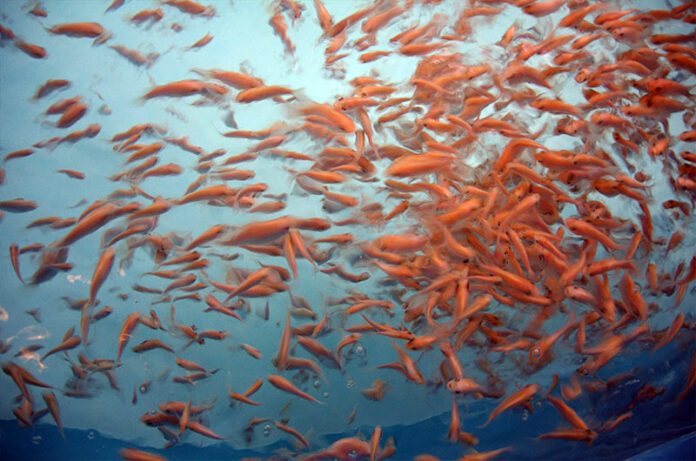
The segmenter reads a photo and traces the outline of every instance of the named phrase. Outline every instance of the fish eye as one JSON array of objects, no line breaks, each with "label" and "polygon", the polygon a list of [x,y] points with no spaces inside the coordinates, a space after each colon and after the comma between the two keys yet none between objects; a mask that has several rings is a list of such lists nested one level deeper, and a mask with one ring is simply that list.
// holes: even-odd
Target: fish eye
[{"label": "fish eye", "polygon": [[538,359],[541,357],[542,353],[542,352],[539,346],[535,347],[530,351],[530,357],[534,359]]}]

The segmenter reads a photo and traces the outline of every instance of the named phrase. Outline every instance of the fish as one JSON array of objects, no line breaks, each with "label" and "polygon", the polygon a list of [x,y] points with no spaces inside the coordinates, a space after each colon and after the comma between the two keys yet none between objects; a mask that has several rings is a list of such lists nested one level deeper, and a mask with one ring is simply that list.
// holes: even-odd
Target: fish
[{"label": "fish", "polygon": [[47,29],[48,32],[58,35],[64,35],[77,38],[83,37],[94,38],[105,34],[105,29],[99,24],[95,22],[82,22],[78,23],[64,23],[53,26]]},{"label": "fish", "polygon": [[15,199],[0,201],[0,210],[6,211],[14,213],[20,213],[30,211],[36,209],[39,205],[35,202],[28,200],[20,198],[15,198]]},{"label": "fish", "polygon": [[16,275],[20,282],[24,283],[20,272],[19,263],[19,259],[20,249],[16,243],[12,243],[10,246],[10,257],[12,266]]},{"label": "fish", "polygon": [[137,66],[141,66],[145,65],[149,67],[152,65],[158,56],[155,54],[151,53],[147,55],[143,55],[142,53],[135,49],[131,49],[126,47],[122,45],[109,45],[109,48],[113,49],[120,55],[126,58],[128,61]]},{"label": "fish", "polygon": [[144,94],[143,98],[148,99],[159,97],[182,97],[204,92],[207,91],[208,87],[204,82],[193,80],[182,80],[153,87],[151,90]]},{"label": "fish", "polygon": [[161,456],[144,451],[133,448],[127,448],[129,447],[119,450],[119,455],[123,460],[130,461],[166,461],[166,458]]},{"label": "fish", "polygon": [[213,40],[214,36],[213,36],[208,33],[204,36],[188,47],[189,50],[196,48],[201,48],[205,46],[211,42]]},{"label": "fish", "polygon": [[267,86],[256,86],[242,91],[238,93],[235,99],[237,102],[244,103],[248,103],[270,98],[274,98],[280,96],[293,94],[293,90],[289,89],[289,88],[277,85],[271,85]]},{"label": "fish", "polygon": [[382,431],[381,426],[377,425],[375,428],[371,436],[370,449],[370,461],[375,461],[376,459],[379,447],[379,442],[381,437]]},{"label": "fish", "polygon": [[164,5],[168,5],[176,8],[182,12],[187,13],[193,16],[198,15],[205,17],[211,17],[215,15],[217,10],[212,6],[205,6],[191,0],[165,0],[161,3]]},{"label": "fish", "polygon": [[296,388],[291,382],[284,378],[278,375],[270,374],[265,377],[273,386],[281,390],[298,396],[304,399],[321,404],[325,404],[312,396]]},{"label": "fish", "polygon": [[90,287],[89,304],[93,306],[99,289],[109,275],[115,259],[115,251],[113,247],[109,247],[103,252],[98,261],[91,279]]},{"label": "fish", "polygon": [[274,365],[279,372],[283,372],[286,368],[289,355],[289,349],[291,336],[290,323],[290,313],[289,309],[286,315],[286,320],[284,329],[282,334],[279,348],[278,353],[274,359],[273,358]]},{"label": "fish", "polygon": [[145,340],[139,344],[131,348],[134,352],[138,353],[150,350],[157,348],[160,348],[172,353],[175,353],[174,349],[168,346],[158,339],[153,339],[149,340]]},{"label": "fish", "polygon": [[131,334],[137,325],[140,320],[141,314],[138,312],[134,312],[129,314],[122,326],[118,339],[118,349],[117,356],[116,360],[119,360],[125,347],[127,343],[130,338]]},{"label": "fish", "polygon": [[244,395],[239,394],[235,392],[230,392],[232,393],[229,393],[230,398],[237,400],[241,403],[245,403],[249,405],[256,406],[260,405],[261,403],[250,400],[249,398]]},{"label": "fish", "polygon": [[586,431],[590,430],[587,424],[579,417],[575,411],[566,404],[563,400],[556,398],[551,395],[547,395],[547,399],[556,407],[564,418],[579,430]]},{"label": "fish", "polygon": [[57,400],[55,396],[52,392],[43,392],[42,396],[53,418],[57,425],[63,439],[65,440],[65,436],[62,423],[60,416],[59,406]]},{"label": "fish", "polygon": [[258,270],[251,274],[243,281],[236,286],[233,290],[229,292],[227,299],[229,299],[245,291],[262,282],[272,274],[273,274],[273,269],[269,267],[264,267]]},{"label": "fish", "polygon": [[37,59],[42,59],[48,56],[46,49],[38,45],[26,42],[21,40],[14,41],[16,47],[31,57]]},{"label": "fish", "polygon": [[32,398],[26,386],[27,384],[50,389],[54,387],[40,381],[36,378],[28,371],[20,366],[12,362],[7,362],[2,365],[3,372],[12,378],[26,400],[32,403]]},{"label": "fish", "polygon": [[566,334],[574,328],[576,327],[575,322],[575,312],[573,309],[566,324],[550,335],[544,337],[529,349],[528,358],[531,363],[539,363],[545,359],[549,350],[558,340],[562,336]]},{"label": "fish", "polygon": [[69,88],[71,84],[69,80],[61,79],[49,79],[42,85],[38,88],[34,94],[34,99],[40,99],[52,93],[57,90]]},{"label": "fish", "polygon": [[129,21],[140,25],[144,22],[149,21],[152,23],[157,22],[164,17],[164,12],[159,8],[154,9],[146,9],[139,12],[130,17]]},{"label": "fish", "polygon": [[58,352],[65,351],[72,349],[76,347],[82,343],[81,337],[75,336],[71,336],[66,339],[60,344],[47,352],[41,359],[43,362],[48,357]]},{"label": "fish", "polygon": [[248,89],[256,87],[263,86],[263,81],[257,78],[244,73],[237,72],[218,69],[212,69],[208,70],[195,68],[191,71],[208,78],[216,79],[226,84],[238,89]]},{"label": "fish", "polygon": [[536,395],[539,390],[538,384],[529,384],[509,396],[495,408],[487,420],[480,428],[485,427],[497,416],[504,411],[515,406],[525,402]]},{"label": "fish", "polygon": [[307,448],[311,448],[311,445],[309,441],[296,430],[288,426],[277,421],[275,421],[275,426],[279,429],[292,435],[296,438]]},{"label": "fish", "polygon": [[[92,65],[99,89],[57,71],[42,78],[35,87],[7,94],[4,115],[67,131],[29,140],[19,134],[5,143],[0,220],[22,232],[12,237],[8,234],[9,264],[28,292],[44,298],[62,286],[78,291],[89,284],[82,300],[64,297],[69,311],[79,311],[79,324],[54,340],[54,312],[24,303],[0,310],[0,321],[16,313],[32,330],[17,330],[16,337],[2,338],[0,353],[17,346],[17,355],[39,369],[64,365],[72,370],[66,382],[41,383],[20,366],[7,361],[2,368],[20,390],[12,411],[22,426],[51,413],[63,432],[45,392],[46,408],[35,408],[30,385],[60,387],[66,397],[93,398],[101,374],[115,391],[121,374],[151,362],[158,352],[138,358],[123,352],[139,323],[152,332],[131,345],[132,352],[167,350],[182,376],[168,376],[171,361],[135,388],[130,403],[141,406],[154,397],[157,410],[140,418],[146,426],[158,427],[168,446],[181,442],[185,432],[228,441],[202,424],[215,428],[220,413],[200,414],[213,405],[222,372],[232,370],[230,385],[251,372],[253,383],[243,392],[228,391],[230,405],[273,411],[277,400],[253,396],[265,380],[279,390],[321,404],[321,384],[336,384],[324,367],[364,369],[366,347],[373,353],[392,340],[394,361],[377,365],[407,378],[401,389],[369,373],[359,392],[340,393],[357,419],[356,402],[375,406],[402,393],[442,387],[453,395],[449,440],[476,445],[476,436],[460,431],[459,405],[471,396],[489,406],[484,427],[503,412],[521,404],[531,410],[540,388],[568,424],[534,437],[593,443],[599,432],[614,430],[639,403],[675,389],[666,399],[689,400],[695,382],[689,355],[670,361],[674,371],[660,387],[647,385],[632,394],[630,408],[608,415],[604,425],[580,417],[592,412],[601,395],[630,393],[621,378],[589,378],[609,364],[647,359],[685,341],[694,326],[688,313],[696,274],[696,258],[689,252],[692,196],[696,190],[693,33],[661,29],[695,24],[692,4],[621,10],[599,1],[523,0],[453,9],[446,1],[381,2],[341,11],[334,3],[278,0],[259,15],[189,0],[163,0],[143,11],[136,7],[119,18],[140,39],[136,48],[107,44],[104,51],[75,38],[94,38],[93,46],[107,42],[112,22],[98,16],[72,19],[98,22],[56,23],[52,10],[31,4],[15,13],[47,19],[48,42],[18,28],[10,12],[4,21],[16,30],[0,25],[0,39],[26,65],[6,69],[19,84],[43,62],[57,67],[66,58],[61,43],[78,47]],[[410,457],[391,437],[383,441],[383,419],[372,420],[373,437],[322,441],[322,426],[293,420],[287,406],[273,419],[254,417],[243,433],[249,445],[264,445],[254,426],[267,422],[264,433],[277,428],[308,459]],[[202,25],[245,21],[259,44],[274,34],[280,42],[270,68],[275,74],[291,71],[292,79],[258,70],[254,53],[238,65],[225,64],[219,52],[230,34]],[[173,77],[135,78],[174,51],[181,63]],[[562,353],[583,364],[566,374],[536,373]],[[117,358],[99,359],[100,343],[115,340],[110,318],[118,323]],[[180,403],[161,400],[173,383],[186,384],[189,397]],[[475,44],[481,29],[496,23],[508,28],[493,41]],[[134,119],[100,139],[99,118]],[[15,192],[27,170],[47,186]],[[462,460],[514,455],[509,448],[473,453]],[[64,358],[44,365],[38,352],[45,343],[55,347],[43,357],[65,351]],[[46,197],[55,181],[80,198]],[[320,68],[328,94],[316,93],[311,73]],[[261,356],[269,352],[245,335],[278,345],[269,362]],[[406,75],[386,77],[385,70],[408,60]],[[117,304],[100,305],[97,294],[108,286]],[[105,192],[93,188],[100,175],[117,184]],[[506,393],[504,384],[514,375],[530,377]],[[295,41],[298,33],[317,33],[317,42]],[[115,98],[125,84],[136,101]],[[527,22],[503,19],[518,9]],[[159,319],[163,303],[170,304],[170,319]],[[307,377],[318,391],[306,391],[299,383]],[[124,457],[148,459],[149,454],[125,451]],[[80,152],[98,152],[98,158],[75,157]],[[219,62],[204,64],[200,57],[215,55]],[[126,3],[110,2],[105,15]],[[306,65],[308,56],[317,57],[318,68]],[[119,284],[112,273],[119,254]],[[231,129],[215,129],[215,117]],[[202,397],[213,403],[194,406]]]}]

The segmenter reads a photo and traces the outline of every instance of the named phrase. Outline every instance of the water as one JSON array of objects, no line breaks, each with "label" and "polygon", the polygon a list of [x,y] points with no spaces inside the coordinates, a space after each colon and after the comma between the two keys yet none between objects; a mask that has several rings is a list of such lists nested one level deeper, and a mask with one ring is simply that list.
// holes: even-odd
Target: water
[{"label": "water", "polygon": [[[389,39],[410,28],[431,23],[433,36],[452,36],[458,17],[471,8],[463,2],[385,2],[367,18],[400,4],[406,9],[377,31],[374,45],[358,52],[364,19],[346,29],[347,41],[334,53],[323,52],[331,41],[322,34],[313,1],[295,18],[288,7],[280,8],[291,44],[285,44],[269,23],[278,2],[217,1],[202,15],[188,14],[162,2],[131,2],[106,13],[108,2],[62,0],[40,3],[47,17],[30,14],[35,4],[8,0],[0,4],[0,24],[18,37],[0,40],[0,153],[4,157],[0,202],[20,198],[36,203],[36,209],[14,213],[6,203],[0,226],[0,248],[25,248],[39,242],[47,247],[19,254],[19,281],[7,250],[0,263],[0,363],[19,365],[52,389],[28,386],[35,418],[33,429],[20,425],[12,411],[29,405],[8,373],[0,374],[0,454],[3,459],[119,459],[119,449],[131,446],[173,459],[231,459],[316,454],[351,436],[369,442],[376,425],[381,427],[380,449],[396,448],[392,459],[410,459],[425,452],[444,460],[510,446],[498,459],[647,459],[660,453],[673,458],[694,458],[694,391],[683,393],[694,358],[694,285],[690,282],[679,305],[670,284],[688,275],[696,243],[691,216],[662,204],[673,199],[692,212],[694,195],[682,181],[694,175],[682,153],[693,151],[693,142],[677,139],[692,123],[694,74],[660,59],[666,77],[689,87],[691,96],[670,95],[687,107],[669,115],[631,118],[620,111],[646,94],[636,73],[614,71],[615,82],[591,87],[574,76],[614,61],[636,44],[606,34],[583,49],[590,54],[566,72],[547,77],[550,89],[530,82],[516,83],[508,73],[518,45],[536,44],[554,34],[588,35],[569,28],[553,30],[570,8],[537,18],[501,4],[498,14],[472,17],[460,23],[463,40],[431,39],[413,43],[447,43],[446,48],[412,57]],[[646,189],[629,189],[644,196],[654,227],[650,251],[643,241],[632,258],[635,269],[609,271],[610,293],[618,304],[615,322],[622,320],[624,274],[629,274],[649,308],[644,322],[628,314],[624,327],[609,321],[605,310],[574,296],[537,329],[528,326],[542,308],[515,299],[504,282],[490,280],[492,264],[529,276],[513,245],[514,264],[494,237],[487,236],[476,210],[451,220],[442,216],[476,194],[465,186],[496,190],[489,172],[512,137],[496,131],[478,131],[476,140],[456,144],[446,167],[422,175],[396,175],[388,145],[399,145],[418,152],[448,150],[430,141],[452,145],[469,134],[462,126],[439,128],[422,120],[437,100],[444,115],[457,115],[475,127],[488,117],[506,121],[549,149],[587,153],[612,164],[601,178],[647,174]],[[623,258],[636,229],[645,233],[645,211],[634,197],[596,192],[600,184],[573,180],[526,148],[515,159],[547,178],[570,199],[602,202],[618,224],[603,230],[624,248],[610,251],[598,243],[594,259]],[[302,111],[317,102],[330,104],[357,93],[349,82],[367,76],[378,78],[396,92],[374,99],[408,98],[390,108],[366,107],[380,157],[365,139],[360,164],[339,151],[320,154],[327,146],[359,150],[356,134]],[[582,109],[581,120],[605,111],[623,116],[632,123],[619,129],[592,127],[584,137],[554,134],[554,128],[578,117],[541,112],[522,100],[502,105],[527,91],[582,107],[591,94],[582,90],[609,91],[614,88],[630,94],[607,107]],[[74,223],[28,225],[43,217],[78,218],[93,202],[108,198],[115,205],[164,203],[168,209],[108,246],[134,219],[119,215],[92,232],[65,243]],[[245,243],[270,246],[264,250],[221,243],[235,237],[241,225],[284,217],[321,218],[330,229],[295,222],[302,243],[350,232],[354,243],[315,243],[311,264],[288,234]],[[334,354],[317,358],[292,335],[289,356],[314,360],[313,368],[279,370],[275,365],[290,306],[292,328],[328,321],[314,338]],[[580,382],[580,394],[562,398],[597,435],[592,442],[540,439],[541,435],[572,428],[545,396],[555,374],[560,378],[553,397]],[[292,90],[292,94],[248,103],[236,102],[239,91],[200,69],[238,71]],[[178,419],[162,426],[170,435],[140,421],[160,414],[159,404],[190,401],[193,407],[210,407],[190,418],[224,440],[187,430],[178,438]],[[440,53],[451,57],[447,70],[486,65],[481,75],[456,81],[445,92],[424,89],[424,64]],[[483,322],[456,353],[465,375],[484,389],[456,396],[446,386],[453,373],[438,343],[455,340],[473,321]],[[236,286],[263,263],[274,265],[275,295],[231,297],[218,284]],[[394,250],[413,274],[386,276],[398,264],[369,253],[368,243],[391,245],[382,235],[416,234],[408,249]],[[217,224],[221,234],[194,248],[208,264],[161,277],[146,272],[173,270],[183,265],[157,265],[183,254],[192,241]],[[424,379],[419,385],[394,366],[408,338],[390,338],[407,330],[420,337],[437,336],[436,343],[407,352]],[[264,140],[220,136],[234,130],[262,130],[274,126],[271,136],[286,136],[278,148],[322,159],[318,164],[255,147]],[[497,297],[456,325],[450,323],[459,284],[468,278],[469,307],[493,290]],[[595,372],[592,352],[615,334],[640,333],[643,323],[649,327]],[[88,110],[70,127],[56,128],[60,115],[44,115],[49,105],[78,95]],[[127,163],[134,150],[111,138],[145,122],[157,125],[129,143],[144,145],[162,144],[162,150]],[[437,221],[447,223],[458,242],[472,247],[468,235],[485,242],[491,256],[478,252],[471,264],[445,243]],[[256,188],[213,200],[177,203],[201,177],[197,190],[214,185]],[[144,98],[154,87],[182,80],[204,82],[208,89],[189,96]],[[579,260],[584,239],[559,220],[549,221],[552,232],[564,229],[558,246],[570,263]],[[97,21],[107,33],[95,39],[52,34],[48,29],[60,23]],[[532,383],[540,387],[528,406],[508,409],[480,428],[503,399]],[[546,352],[536,342],[564,327],[572,312],[585,319],[585,346],[578,350],[578,323]],[[560,274],[549,255],[546,261],[531,260],[540,294],[547,295]],[[91,306],[85,307],[97,263],[112,247],[114,261]],[[362,316],[395,329],[378,334],[362,329],[360,338],[335,353],[348,328],[366,323]],[[687,34],[694,26],[671,20],[642,25],[646,40],[658,34]],[[555,195],[531,206],[542,213],[558,206],[560,219],[578,218],[578,208]],[[454,396],[462,430],[479,439],[474,447],[448,440]],[[324,1],[335,23],[373,2]],[[69,252],[41,281],[34,276],[43,258],[62,244]],[[170,168],[169,175],[118,175],[154,158]],[[429,294],[449,291],[430,323],[413,309],[429,302]],[[278,373],[321,404],[280,391],[267,380]],[[150,294],[191,273],[202,288]],[[65,442],[46,408],[43,392],[53,392],[59,405]],[[525,61],[532,68],[547,68],[570,43]],[[142,314],[118,359],[119,335],[129,314]],[[327,171],[335,167],[347,180],[332,184],[308,178],[306,171]],[[674,8],[675,4],[613,2],[605,10]],[[393,303],[348,315],[345,311],[364,297]],[[685,322],[670,343],[652,351],[680,312]],[[80,345],[45,357],[72,327]],[[129,19],[139,11],[160,8],[164,17],[137,25]],[[54,140],[98,123],[100,132],[72,142]],[[308,121],[330,126],[331,141],[300,128]],[[595,279],[581,275],[570,280],[599,300]],[[16,46],[22,41],[44,47],[47,57],[34,59]],[[131,349],[148,339],[159,339],[175,353],[160,348],[138,353]],[[51,78],[71,82],[37,99],[36,90]],[[242,393],[260,379],[263,385],[247,398],[261,405],[241,404],[229,395]],[[672,138],[665,154],[651,156],[647,152],[665,132]],[[523,236],[525,246],[536,255],[553,243]],[[651,261],[658,268],[660,289],[652,291],[646,272]],[[455,280],[413,297],[417,290],[453,273]],[[461,101],[488,95],[494,98],[479,111]],[[116,51],[138,50],[147,62],[139,66]],[[176,364],[175,357],[194,362],[205,370],[203,376]],[[638,152],[624,153],[613,133],[638,145]],[[496,44],[513,23],[518,28],[507,48]],[[524,181],[515,174],[501,178],[510,193]],[[505,225],[536,224],[523,210]],[[530,343],[507,353],[495,349],[525,338]],[[633,415],[608,432],[605,423],[630,411]],[[362,52],[390,51],[372,62],[360,62]],[[369,459],[358,446],[343,453],[346,459]],[[309,449],[275,422],[291,427],[312,445]],[[331,271],[335,263],[357,277],[352,282]],[[399,107],[405,111],[396,121],[376,121]],[[357,112],[348,111],[358,133],[365,129]],[[501,194],[488,216],[506,211]],[[255,156],[224,165],[229,158],[256,150]],[[271,213],[250,212],[258,206],[285,206]],[[297,276],[286,254],[289,244],[296,254]],[[684,238],[667,252],[670,238],[679,230]],[[216,312],[210,294],[232,311]],[[260,360],[241,348],[242,343],[258,349]],[[190,47],[208,34],[213,40],[201,47]],[[507,75],[502,93],[493,76]],[[386,219],[406,199],[409,208]],[[420,183],[414,191],[392,182]],[[543,193],[544,184],[520,194]],[[200,162],[218,148],[226,153]],[[31,147],[30,155],[6,155]],[[644,141],[637,127],[654,141]]]}]

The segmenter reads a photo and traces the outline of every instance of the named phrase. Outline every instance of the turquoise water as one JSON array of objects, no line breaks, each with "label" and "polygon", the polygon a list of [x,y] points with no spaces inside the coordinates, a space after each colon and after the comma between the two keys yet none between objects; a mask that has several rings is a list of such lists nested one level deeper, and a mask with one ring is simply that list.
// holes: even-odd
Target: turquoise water
[{"label": "turquoise water", "polygon": [[[0,3],[0,25],[14,33],[0,40],[0,153],[3,157],[0,294],[0,362],[17,364],[48,385],[57,399],[66,436],[64,442],[50,414],[37,416],[45,406],[42,387],[30,386],[25,399],[8,373],[0,374],[0,454],[6,459],[118,459],[119,448],[134,446],[173,459],[239,459],[243,457],[309,456],[348,436],[369,441],[375,427],[382,428],[381,447],[395,446],[394,460],[429,453],[444,460],[510,446],[500,459],[624,459],[694,431],[694,387],[679,400],[694,362],[694,283],[682,282],[694,267],[693,210],[693,167],[693,142],[678,136],[693,129],[694,73],[663,58],[647,75],[620,68],[596,86],[577,77],[618,61],[633,47],[664,51],[650,37],[692,33],[684,16],[652,23],[643,17],[635,42],[607,32],[583,49],[588,54],[559,73],[547,72],[548,87],[510,72],[520,52],[552,36],[572,35],[565,44],[526,59],[528,69],[549,69],[558,54],[574,51],[571,40],[594,32],[555,27],[576,5],[570,2],[548,16],[535,17],[512,5],[458,2],[382,2],[345,30],[346,40],[334,53],[324,52],[331,40],[321,28],[314,2],[306,1],[299,17],[283,2],[215,1],[201,14],[189,14],[163,2],[132,1],[106,12],[109,2],[66,0],[40,3],[46,17],[30,13],[35,4],[11,1]],[[408,353],[424,377],[420,385],[396,369],[376,367],[396,362],[407,341],[363,329],[359,340],[342,349],[342,359],[315,357],[292,336],[289,355],[314,360],[320,371],[281,370],[275,364],[289,308],[293,329],[328,319],[317,340],[334,354],[340,341],[365,318],[344,312],[363,297],[389,302],[392,308],[362,310],[367,319],[392,328],[389,332],[438,337],[431,345]],[[553,291],[561,260],[624,258],[636,231],[648,234],[644,204],[651,215],[653,232],[630,257],[634,268],[608,272],[609,291],[618,306],[614,320],[603,309],[596,279],[586,273],[568,281],[592,295],[592,303]],[[222,441],[186,430],[170,449],[160,431],[140,421],[166,401],[212,407],[192,419],[213,431]],[[545,396],[555,374],[568,387],[576,376],[584,389],[575,399],[563,398],[597,435],[593,442],[537,439],[540,435],[572,428]],[[358,77],[376,78],[393,94],[375,94],[364,125],[357,110],[345,111],[354,128],[345,129],[316,107],[369,91],[351,84]],[[688,94],[670,94],[682,110],[631,117],[621,111],[648,94],[640,80],[662,77],[685,86]],[[454,373],[437,344],[451,342],[480,320],[482,325],[456,352],[465,376],[481,384],[485,394],[455,395],[446,388]],[[289,90],[280,96],[247,103],[236,100],[242,89],[214,78],[213,69],[237,72]],[[242,319],[207,309],[209,295],[222,302],[230,291],[263,264],[280,266],[258,285],[276,289],[268,296],[234,296],[223,304]],[[514,160],[550,181],[527,186],[524,177],[501,169],[499,179],[491,180],[501,153],[513,138],[532,139],[544,147],[522,149]],[[556,296],[541,327],[529,325],[543,310],[494,274],[491,264],[515,274],[515,264],[543,296]],[[317,262],[310,263],[285,228],[270,237],[235,241],[247,224],[287,217],[322,220],[289,225]],[[65,238],[77,224],[59,220],[80,217],[100,199],[125,210],[79,238]],[[595,373],[578,373],[611,335],[642,332]],[[571,230],[567,218],[602,219],[614,219],[600,229],[622,247],[613,251]],[[434,169],[401,175],[393,145],[414,154],[437,151]],[[578,348],[579,323],[556,341],[540,364],[533,346],[568,323],[572,313],[585,321],[585,346]],[[504,398],[531,383],[540,386],[527,408],[514,406],[480,428]],[[87,111],[71,125],[59,129],[61,115],[46,115],[50,105],[77,96]],[[428,24],[432,26],[412,44],[441,44],[443,48],[413,57],[398,41],[398,33]],[[454,323],[452,317],[464,279],[470,292],[469,303],[497,294],[482,310]],[[104,31],[99,37],[74,37],[50,32],[56,24],[97,21]],[[580,110],[579,116],[536,110],[522,95],[532,92],[535,99],[559,99]],[[595,163],[559,167],[537,155],[548,150],[590,155]],[[540,224],[507,195],[543,196],[531,209],[543,213],[556,208],[558,219]],[[447,440],[454,397],[463,430],[479,438],[475,447]],[[678,5],[614,1],[586,16],[591,21],[605,11],[669,9]],[[195,95],[145,97],[156,87],[184,80],[195,80]],[[509,240],[508,229],[519,230],[530,255],[546,254],[546,261],[532,260],[533,278]],[[328,1],[323,2],[335,23],[374,2]],[[92,303],[86,306],[98,262],[111,248],[114,260]],[[266,377],[278,373],[322,403],[310,402],[275,388]],[[417,241],[384,257],[370,253],[370,245],[388,247],[387,235],[406,235]],[[390,10],[396,15],[374,32],[374,45],[358,51],[371,19]],[[617,180],[622,174],[645,184],[604,194],[595,179]],[[207,370],[204,378],[185,385],[172,379],[194,375],[175,363],[175,357],[193,361]],[[217,185],[228,186],[225,196],[181,203],[187,192]],[[622,294],[629,275],[649,308],[644,317]],[[206,265],[187,269],[161,263],[195,250]],[[442,241],[443,222],[459,243],[476,249],[469,261]],[[190,342],[179,326],[226,333],[225,338]],[[229,392],[241,393],[260,378],[264,384],[249,398],[261,405],[234,405]],[[627,93],[609,105],[586,106],[590,91]],[[142,315],[118,359],[119,335],[129,314]],[[12,411],[33,400],[34,428],[21,427]],[[111,376],[83,363],[83,378],[70,369],[82,361],[115,360]],[[74,327],[79,346],[43,358]],[[165,212],[136,222],[133,209],[164,202]],[[652,351],[681,312],[685,321],[670,343]],[[558,132],[571,120],[588,121],[587,133],[578,137]],[[377,379],[387,383],[384,398],[376,402],[362,395]],[[163,17],[137,25],[130,19],[141,10],[160,8]],[[113,137],[143,123],[156,125],[126,143]],[[156,338],[175,350],[132,351],[132,346]],[[456,218],[444,217],[463,201],[481,199],[482,204]],[[600,112],[625,117],[626,123],[616,128],[595,122]],[[438,292],[434,318],[411,314]],[[164,291],[176,278],[200,289],[145,293],[140,287]],[[195,248],[187,248],[200,234],[219,224],[222,232]],[[427,81],[461,72],[443,91],[427,87]],[[525,236],[524,226],[550,229],[551,241]],[[606,422],[630,410],[634,415],[611,431],[601,431]],[[18,47],[24,41],[44,48],[46,57],[34,58]],[[245,139],[223,133],[271,128],[272,133]],[[268,21],[278,13],[287,27],[287,44]],[[50,79],[70,81],[38,98],[37,90]],[[480,129],[482,119],[507,122],[507,131]],[[137,147],[158,145],[161,150],[129,162]],[[526,338],[525,348],[504,354],[495,348]],[[312,446],[307,448],[273,421],[295,428]],[[482,198],[497,188],[499,197],[484,216]],[[362,279],[353,283],[332,272],[337,264]],[[647,273],[650,262],[659,270],[658,290],[652,289]],[[462,19],[476,7],[497,9],[495,14]],[[353,243],[313,242],[347,232]],[[9,255],[13,246],[28,250],[19,255],[18,278]],[[661,136],[671,139],[664,153],[649,154]],[[41,262],[61,248],[68,253],[53,266]],[[360,55],[374,51],[389,52],[372,62],[361,62]],[[62,139],[97,123],[99,133]],[[498,43],[512,24],[517,28],[508,47]],[[634,399],[651,385],[659,395],[639,402]],[[582,214],[573,202],[604,204]],[[134,221],[142,227],[109,244]],[[267,138],[278,139],[278,150],[258,147]],[[258,348],[260,360],[244,352],[242,343]],[[307,171],[342,174],[333,178],[309,177]],[[395,120],[377,120],[399,108],[405,112]],[[11,202],[16,197],[31,202],[24,212]],[[293,274],[288,245],[296,254],[297,275]],[[616,135],[637,145],[635,152],[616,140]],[[405,200],[409,209],[386,219]],[[108,305],[112,313],[98,320],[93,317]],[[253,417],[269,419],[245,431]],[[283,207],[267,213],[254,210],[256,206]],[[191,46],[207,35],[213,39],[202,47]],[[144,62],[122,54],[136,49]],[[411,275],[387,275],[398,266]],[[177,270],[163,278],[147,272]],[[502,254],[506,247],[516,256],[515,263]],[[426,114],[447,127],[425,123]],[[548,256],[554,243],[562,256]],[[662,206],[671,199],[685,208]],[[372,128],[373,144],[362,136]],[[631,372],[609,387],[611,378]],[[433,280],[448,282],[427,290]],[[156,317],[162,328],[148,328]],[[681,44],[693,48],[693,36]]]}]

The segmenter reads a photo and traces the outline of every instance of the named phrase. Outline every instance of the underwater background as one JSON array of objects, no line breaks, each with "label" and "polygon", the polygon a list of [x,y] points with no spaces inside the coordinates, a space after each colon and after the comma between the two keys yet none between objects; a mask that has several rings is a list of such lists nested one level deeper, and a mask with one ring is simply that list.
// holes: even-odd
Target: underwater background
[{"label": "underwater background", "polygon": [[[508,447],[498,459],[696,459],[695,331],[696,241],[693,218],[696,177],[694,110],[694,4],[660,1],[556,2],[502,2],[436,1],[207,1],[201,5],[185,1],[0,1],[0,252],[0,459],[119,459],[127,446],[172,459],[371,459],[411,459],[425,453],[446,461]],[[527,398],[492,416],[505,398],[534,384],[539,389]],[[289,355],[308,360],[294,368],[279,363],[285,337],[292,326]],[[279,389],[268,375],[282,376],[315,401]],[[180,425],[184,414],[157,408],[167,402],[181,402],[195,425]],[[597,25],[599,15],[624,10],[623,24]],[[599,224],[601,236],[577,229],[570,223],[579,218]],[[518,231],[532,260],[530,271],[512,241]],[[563,400],[583,422],[569,420],[547,395]],[[618,261],[618,268],[588,272],[592,259]],[[328,451],[337,441],[355,438],[355,447],[339,455]],[[168,345],[137,353],[132,348],[152,338]],[[50,411],[46,393],[52,393],[59,406],[60,431]],[[560,27],[569,14],[585,9],[585,17]],[[671,79],[675,90],[654,89],[658,79]],[[239,395],[259,381],[263,384],[242,403]],[[479,387],[455,393],[467,377]],[[369,447],[377,426],[382,430],[376,451]],[[451,441],[453,404],[460,425]],[[456,359],[449,359],[441,343],[456,347]],[[177,364],[177,357],[199,365],[203,371]],[[164,423],[145,424],[148,416],[164,415]],[[598,37],[582,47],[575,40],[594,34]],[[181,265],[164,263],[197,252]],[[500,159],[522,138],[512,158]],[[562,278],[575,265],[585,272]],[[322,4],[333,23],[322,24]],[[246,91],[267,86],[267,96]],[[367,300],[378,300],[362,308],[347,309]],[[91,227],[80,224],[103,212]],[[630,60],[638,64],[598,69]],[[538,347],[559,332],[547,350]],[[411,374],[409,357],[422,375]]]}]

